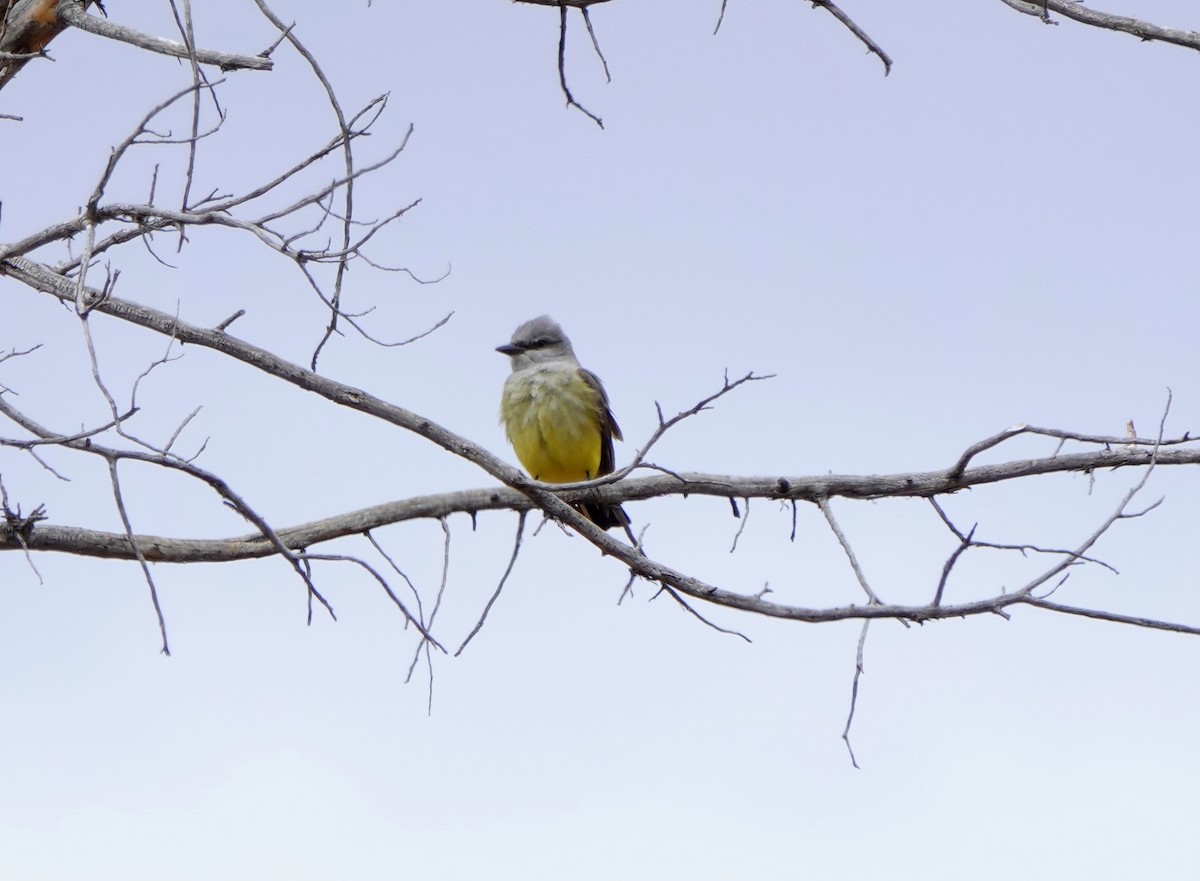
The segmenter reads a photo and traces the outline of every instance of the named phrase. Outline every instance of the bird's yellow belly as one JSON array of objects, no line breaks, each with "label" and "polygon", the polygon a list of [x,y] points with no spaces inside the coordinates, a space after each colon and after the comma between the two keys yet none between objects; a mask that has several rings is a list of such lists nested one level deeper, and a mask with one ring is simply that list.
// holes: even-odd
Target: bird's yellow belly
[{"label": "bird's yellow belly", "polygon": [[597,476],[601,455],[601,430],[596,395],[575,371],[531,371],[529,376],[514,374],[506,384],[502,401],[501,414],[510,441],[520,461],[530,476],[545,482],[563,483],[587,480]]}]

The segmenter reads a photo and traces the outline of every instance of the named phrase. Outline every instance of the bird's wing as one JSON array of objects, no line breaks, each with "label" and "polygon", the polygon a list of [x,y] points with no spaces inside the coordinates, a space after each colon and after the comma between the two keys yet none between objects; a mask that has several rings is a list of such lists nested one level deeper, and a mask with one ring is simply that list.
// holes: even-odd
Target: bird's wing
[{"label": "bird's wing", "polygon": [[611,411],[607,394],[599,378],[589,370],[580,367],[580,373],[584,380],[597,394],[599,407],[598,406],[601,428],[601,459],[596,477],[610,473],[615,469],[615,454],[613,444],[613,439],[623,440],[620,428]]}]

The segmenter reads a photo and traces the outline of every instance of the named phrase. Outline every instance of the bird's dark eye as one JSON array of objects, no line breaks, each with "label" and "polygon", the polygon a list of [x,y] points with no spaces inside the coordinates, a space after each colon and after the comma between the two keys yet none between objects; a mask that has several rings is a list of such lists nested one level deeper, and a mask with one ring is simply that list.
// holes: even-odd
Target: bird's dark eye
[{"label": "bird's dark eye", "polygon": [[552,340],[550,338],[542,336],[544,337],[539,337],[529,342],[526,346],[527,349],[536,349],[543,348],[551,344]]}]

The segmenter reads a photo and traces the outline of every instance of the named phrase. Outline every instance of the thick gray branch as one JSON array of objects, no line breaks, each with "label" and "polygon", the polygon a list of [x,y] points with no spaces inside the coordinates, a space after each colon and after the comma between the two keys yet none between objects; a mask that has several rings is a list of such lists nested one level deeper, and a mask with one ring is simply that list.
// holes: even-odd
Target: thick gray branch
[{"label": "thick gray branch", "polygon": [[[923,497],[954,492],[964,488],[1054,472],[1084,472],[1099,468],[1148,467],[1155,454],[1149,450],[1125,450],[1117,452],[1100,451],[982,466],[970,469],[954,479],[949,470],[880,476],[828,475],[813,477],[739,477],[694,473],[628,479],[600,488],[556,491],[552,494],[567,502],[598,498],[606,502],[627,502],[674,495],[759,498],[813,502],[835,497],[865,500],[882,498]],[[527,510],[539,507],[523,493],[505,486],[416,497],[377,505],[300,525],[276,529],[277,536],[288,548],[297,549],[414,519],[437,519],[456,513],[475,514],[482,511]],[[149,561],[183,563],[233,561],[268,556],[278,550],[259,533],[209,541],[137,535],[137,541]],[[135,559],[125,535],[81,528],[56,526],[42,523],[23,538],[29,550],[56,551],[113,559]],[[1158,450],[1155,466],[1200,464],[1200,449]],[[17,536],[0,528],[0,551],[21,549]]]},{"label": "thick gray branch", "polygon": [[1161,26],[1134,18],[1097,11],[1073,0],[1001,0],[1007,5],[1020,12],[1048,20],[1047,12],[1055,12],[1078,22],[1092,26],[1130,34],[1146,41],[1161,41],[1200,51],[1200,33]]}]

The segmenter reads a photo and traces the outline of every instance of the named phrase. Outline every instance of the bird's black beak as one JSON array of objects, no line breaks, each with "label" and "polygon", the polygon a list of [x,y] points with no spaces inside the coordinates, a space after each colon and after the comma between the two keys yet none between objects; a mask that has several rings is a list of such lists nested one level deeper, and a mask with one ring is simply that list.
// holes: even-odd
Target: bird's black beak
[{"label": "bird's black beak", "polygon": [[519,346],[511,343],[509,343],[496,347],[496,351],[503,354],[511,356],[518,354],[524,351],[524,347]]}]

